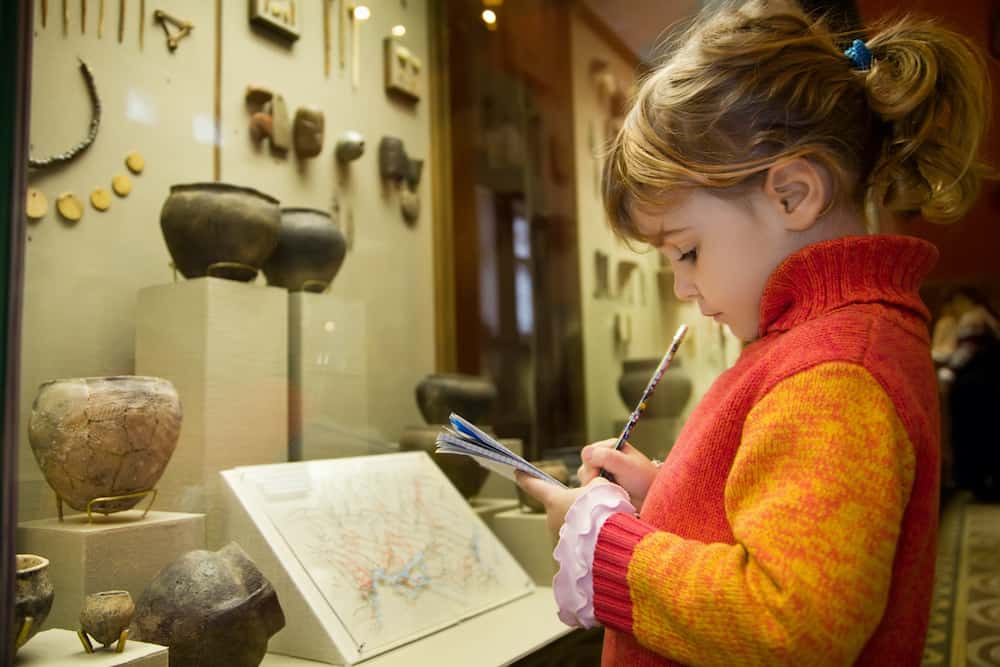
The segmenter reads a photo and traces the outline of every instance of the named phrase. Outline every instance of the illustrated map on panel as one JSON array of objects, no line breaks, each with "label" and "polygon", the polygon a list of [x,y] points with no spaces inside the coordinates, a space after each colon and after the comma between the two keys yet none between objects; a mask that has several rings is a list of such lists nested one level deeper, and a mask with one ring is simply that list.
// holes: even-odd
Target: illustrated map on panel
[{"label": "illustrated map on panel", "polygon": [[370,655],[389,645],[409,641],[531,592],[532,582],[429,457],[422,452],[318,461],[246,470],[244,480],[257,489],[272,524],[350,635],[359,653]]}]

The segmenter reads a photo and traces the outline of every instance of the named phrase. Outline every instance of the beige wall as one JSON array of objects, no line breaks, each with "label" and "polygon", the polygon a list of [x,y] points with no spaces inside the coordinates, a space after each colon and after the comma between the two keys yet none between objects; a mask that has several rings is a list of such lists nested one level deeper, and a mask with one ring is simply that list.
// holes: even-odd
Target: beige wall
[{"label": "beige wall", "polygon": [[[102,40],[96,34],[98,2],[89,2],[86,34],[80,35],[79,3],[70,3],[70,31],[63,36],[59,3],[50,3],[47,28],[42,29],[37,7],[32,84],[31,151],[35,158],[63,151],[85,135],[89,121],[89,100],[75,61],[80,56],[92,66],[104,108],[100,135],[88,151],[64,168],[31,174],[28,185],[46,194],[51,208],[43,220],[28,225],[22,358],[21,429],[24,435],[37,385],[52,378],[133,373],[136,291],[173,280],[159,226],[159,210],[171,184],[212,179],[212,154],[215,46],[215,3],[198,0],[174,0],[168,10],[196,27],[171,54],[149,4],[143,51],[138,46],[138,3],[129,3],[124,43],[117,43],[118,2],[108,2]],[[418,57],[428,64],[426,1],[371,1],[372,18],[361,27],[359,89],[351,88],[349,48],[347,69],[337,66],[338,3],[334,3],[332,75],[324,78],[321,3],[300,2],[302,36],[290,49],[250,29],[245,2],[222,2],[221,180],[256,187],[288,205],[327,208],[337,194],[343,215],[353,217],[354,243],[330,294],[365,305],[370,432],[391,441],[407,423],[420,423],[412,391],[417,380],[434,369],[430,165],[426,163],[420,188],[422,212],[415,226],[403,223],[396,194],[382,187],[377,170],[377,144],[383,133],[402,138],[411,157],[429,158],[430,123],[426,96],[414,107],[388,100],[382,86],[382,39],[397,22],[407,27],[406,43]],[[282,159],[255,149],[248,137],[243,92],[249,82],[273,86],[285,96],[291,115],[299,105],[317,105],[326,112],[326,139],[321,156],[300,164],[292,153]],[[21,518],[51,515],[55,508],[23,434],[20,452]],[[133,177],[133,193],[101,214],[86,203],[94,186],[109,188],[112,175],[125,172],[124,156],[135,149],[148,161],[144,174]],[[349,129],[360,131],[367,139],[366,155],[339,174],[331,154],[337,134]],[[53,210],[59,192],[72,191],[86,204],[84,218],[75,225],[65,225]]]},{"label": "beige wall", "polygon": [[[693,381],[693,394],[682,417],[686,416],[721,371],[730,365],[738,354],[739,345],[735,338],[713,321],[702,317],[695,304],[679,302],[673,295],[672,276],[662,270],[659,254],[648,248],[635,253],[613,235],[606,223],[601,201],[598,177],[601,165],[591,144],[599,148],[606,140],[603,129],[606,114],[600,107],[597,91],[590,79],[590,65],[595,58],[607,61],[620,84],[630,86],[634,77],[634,69],[574,12],[571,23],[574,118],[581,283],[584,330],[584,353],[588,439],[593,440],[616,436],[616,429],[635,406],[624,406],[616,387],[624,358],[661,357],[680,322],[688,323],[690,330],[679,353],[684,371]],[[613,297],[595,298],[595,250],[609,255],[609,276]],[[615,293],[618,273],[623,262],[637,262],[636,278],[644,284],[633,286],[633,299]],[[631,319],[631,340],[625,344],[617,342],[615,336],[615,316]]]}]

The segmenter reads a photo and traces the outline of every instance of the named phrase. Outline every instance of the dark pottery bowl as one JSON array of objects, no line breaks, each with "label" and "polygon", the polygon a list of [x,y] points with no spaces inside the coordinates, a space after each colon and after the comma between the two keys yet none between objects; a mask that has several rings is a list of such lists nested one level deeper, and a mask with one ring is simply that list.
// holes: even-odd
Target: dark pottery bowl
[{"label": "dark pottery bowl", "polygon": [[161,229],[168,249],[176,267],[188,279],[207,275],[241,281],[251,281],[276,247],[280,226],[279,201],[251,188],[222,183],[174,184],[161,210]]}]

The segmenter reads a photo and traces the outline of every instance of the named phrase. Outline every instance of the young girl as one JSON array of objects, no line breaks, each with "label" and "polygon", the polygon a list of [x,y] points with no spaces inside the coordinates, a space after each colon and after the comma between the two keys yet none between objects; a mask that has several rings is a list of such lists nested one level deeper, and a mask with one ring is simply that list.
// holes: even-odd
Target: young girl
[{"label": "young girl", "polygon": [[[616,453],[607,441],[584,448],[580,489],[566,490],[520,475],[520,485],[545,504],[552,526],[561,526],[554,589],[561,619],[574,626],[605,625],[604,665],[918,665],[929,620],[938,515],[939,419],[925,308],[917,291],[938,253],[917,238],[865,235],[865,206],[948,222],[963,216],[976,196],[982,170],[975,160],[989,106],[984,63],[965,38],[925,21],[903,20],[846,46],[795,7],[753,0],[703,17],[669,59],[645,79],[609,155],[604,178],[604,205],[619,235],[648,242],[670,258],[678,294],[749,342],[735,366],[720,376],[698,405],[661,468],[628,445]],[[614,474],[617,485],[595,476],[602,468]]]}]

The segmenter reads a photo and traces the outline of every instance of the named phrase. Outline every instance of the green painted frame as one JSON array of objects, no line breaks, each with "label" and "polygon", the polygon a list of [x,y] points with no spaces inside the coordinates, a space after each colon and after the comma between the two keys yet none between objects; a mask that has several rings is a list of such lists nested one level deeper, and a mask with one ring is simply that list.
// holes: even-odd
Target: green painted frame
[{"label": "green painted frame", "polygon": [[0,656],[0,665],[8,666],[14,662],[12,637],[15,569],[15,536],[17,521],[17,450],[19,429],[18,412],[21,318],[21,305],[23,296],[24,210],[28,154],[28,130],[30,99],[30,74],[33,6],[30,0],[3,0],[0,4],[0,120],[0,292],[3,296],[4,327],[0,331],[0,374],[3,396],[2,444],[0,451],[0,532]]}]

